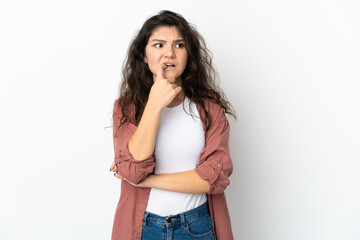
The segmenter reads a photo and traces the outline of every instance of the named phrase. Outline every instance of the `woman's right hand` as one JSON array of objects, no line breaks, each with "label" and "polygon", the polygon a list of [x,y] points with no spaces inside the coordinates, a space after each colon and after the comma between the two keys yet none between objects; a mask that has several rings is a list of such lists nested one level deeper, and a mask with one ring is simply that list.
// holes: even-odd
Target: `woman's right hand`
[{"label": "woman's right hand", "polygon": [[181,87],[175,84],[175,78],[171,77],[167,77],[167,79],[164,75],[164,67],[166,66],[160,66],[157,72],[155,81],[150,91],[148,102],[149,105],[156,108],[160,108],[160,110],[162,110],[170,104],[173,100],[181,91]]},{"label": "woman's right hand", "polygon": [[178,94],[181,92],[181,87],[175,84],[175,79],[170,77],[166,77],[164,71],[164,66],[159,66],[155,79],[150,91],[148,100],[139,123],[137,128],[134,134],[129,141],[128,145],[129,151],[134,159],[138,161],[144,160],[148,158],[153,154],[154,150],[156,137],[160,119],[162,110],[170,104],[176,96]]}]

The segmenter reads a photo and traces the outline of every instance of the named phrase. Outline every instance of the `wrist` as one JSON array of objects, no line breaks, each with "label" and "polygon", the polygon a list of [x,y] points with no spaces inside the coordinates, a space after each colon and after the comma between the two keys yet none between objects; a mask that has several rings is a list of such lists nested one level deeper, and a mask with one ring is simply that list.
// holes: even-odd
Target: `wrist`
[{"label": "wrist", "polygon": [[152,113],[151,114],[161,115],[161,113],[163,109],[162,107],[157,104],[153,104],[152,102],[148,101],[146,105],[145,104],[144,114]]},{"label": "wrist", "polygon": [[153,188],[153,183],[155,175],[156,174],[150,174],[143,180],[142,185],[143,183],[143,187],[148,188]]}]

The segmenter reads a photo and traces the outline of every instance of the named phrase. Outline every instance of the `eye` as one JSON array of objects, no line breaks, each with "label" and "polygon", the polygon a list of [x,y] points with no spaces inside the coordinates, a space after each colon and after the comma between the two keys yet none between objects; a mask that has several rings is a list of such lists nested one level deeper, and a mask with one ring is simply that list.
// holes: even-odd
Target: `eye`
[{"label": "eye", "polygon": [[157,43],[154,45],[157,49],[158,48],[162,47],[162,43]]},{"label": "eye", "polygon": [[179,43],[175,45],[177,46],[175,47],[182,48],[185,46],[183,43]]}]

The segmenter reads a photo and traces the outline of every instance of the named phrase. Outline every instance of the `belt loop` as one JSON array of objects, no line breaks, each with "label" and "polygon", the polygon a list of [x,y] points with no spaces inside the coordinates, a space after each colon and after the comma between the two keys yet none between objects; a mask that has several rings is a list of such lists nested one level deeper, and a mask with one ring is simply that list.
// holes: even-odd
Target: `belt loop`
[{"label": "belt loop", "polygon": [[185,220],[184,213],[180,213],[181,227],[181,228],[185,228]]},{"label": "belt loop", "polygon": [[146,226],[146,221],[149,214],[149,212],[145,211],[145,213],[143,219],[143,226]]}]

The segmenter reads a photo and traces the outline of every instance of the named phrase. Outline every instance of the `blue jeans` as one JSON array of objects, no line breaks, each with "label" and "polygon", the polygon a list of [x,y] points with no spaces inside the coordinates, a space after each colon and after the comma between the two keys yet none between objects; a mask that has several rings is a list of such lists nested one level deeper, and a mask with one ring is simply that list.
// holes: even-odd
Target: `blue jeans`
[{"label": "blue jeans", "polygon": [[213,232],[212,222],[209,213],[208,207],[208,203],[206,202],[198,207],[194,209],[175,215],[171,215],[167,217],[162,217],[152,213],[145,211],[143,219],[142,235],[141,240],[181,240],[186,239],[209,240],[214,240],[215,238]]}]

